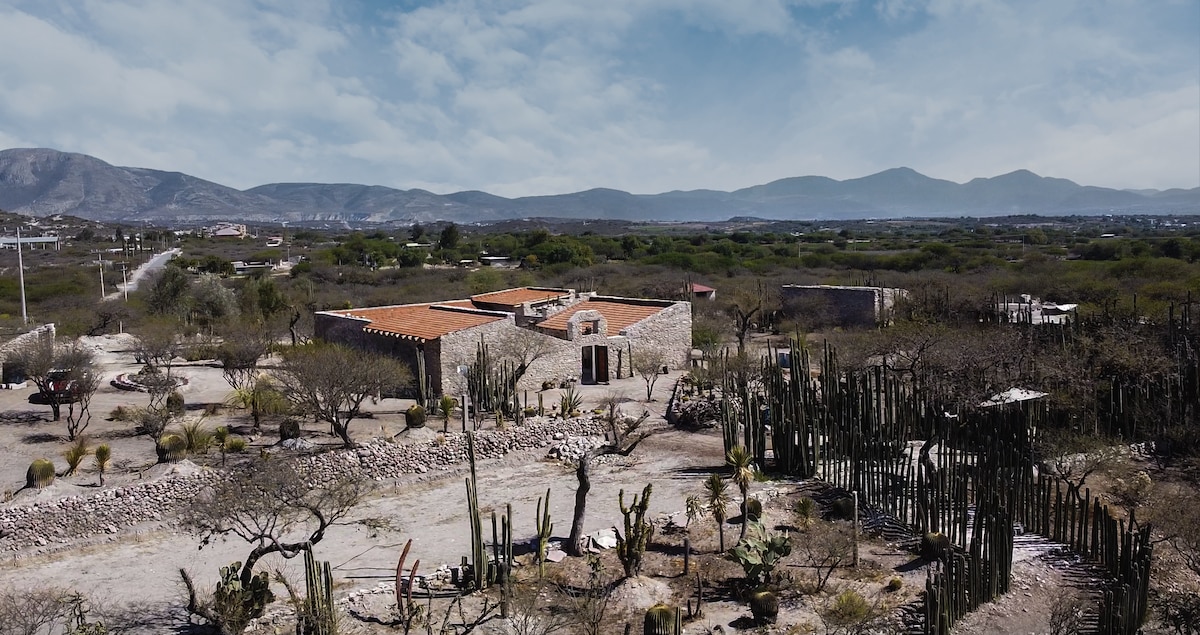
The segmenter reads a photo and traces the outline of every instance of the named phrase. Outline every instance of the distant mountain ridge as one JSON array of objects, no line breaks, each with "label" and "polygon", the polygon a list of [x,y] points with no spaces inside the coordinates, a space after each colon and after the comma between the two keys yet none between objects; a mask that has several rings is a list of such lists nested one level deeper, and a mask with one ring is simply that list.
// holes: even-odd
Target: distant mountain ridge
[{"label": "distant mountain ridge", "polygon": [[1200,188],[1164,190],[1122,190],[1080,185],[1065,179],[1042,177],[1024,169],[991,178],[977,178],[963,184],[928,177],[908,168],[896,168],[860,178],[841,181],[819,176],[792,177],[729,192],[710,190],[677,191],[641,196],[617,190],[599,188],[569,194],[506,198],[474,190],[441,195],[418,189],[409,190],[353,184],[273,183],[242,191],[177,172],[114,166],[94,157],[48,149],[11,149],[0,151],[0,210],[35,216],[68,214],[99,221],[197,223],[221,220],[247,222],[404,222],[445,220],[464,223],[535,217],[681,221],[715,221],[738,217],[773,219],[826,219],[1009,215],[1014,214],[1200,214]]}]

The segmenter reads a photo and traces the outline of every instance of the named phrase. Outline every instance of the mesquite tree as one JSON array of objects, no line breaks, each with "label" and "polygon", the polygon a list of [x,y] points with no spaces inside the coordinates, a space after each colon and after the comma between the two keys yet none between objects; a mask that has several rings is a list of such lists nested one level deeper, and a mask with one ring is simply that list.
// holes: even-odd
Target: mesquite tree
[{"label": "mesquite tree", "polygon": [[608,417],[609,430],[606,434],[606,443],[588,451],[579,458],[576,467],[577,486],[571,530],[565,548],[571,555],[582,556],[586,552],[583,531],[588,494],[591,488],[591,464],[598,456],[613,455],[628,456],[653,430],[641,430],[641,426],[649,416],[648,411],[637,419],[622,418],[614,407]]},{"label": "mesquite tree", "polygon": [[358,417],[367,398],[402,389],[411,385],[412,375],[408,368],[394,359],[338,345],[315,343],[286,350],[278,367],[272,372],[277,388],[288,400],[296,411],[303,412],[330,424],[332,434],[340,438],[346,447],[354,447],[349,431],[350,423]]},{"label": "mesquite tree", "polygon": [[[20,368],[38,389],[40,399],[51,408],[54,422],[61,420],[61,407],[78,399],[79,379],[87,379],[94,365],[94,354],[76,341],[68,342],[57,342],[53,337],[42,335],[10,352],[5,359],[6,363]],[[72,441],[79,430],[72,430],[73,425],[68,425],[68,433]]]}]

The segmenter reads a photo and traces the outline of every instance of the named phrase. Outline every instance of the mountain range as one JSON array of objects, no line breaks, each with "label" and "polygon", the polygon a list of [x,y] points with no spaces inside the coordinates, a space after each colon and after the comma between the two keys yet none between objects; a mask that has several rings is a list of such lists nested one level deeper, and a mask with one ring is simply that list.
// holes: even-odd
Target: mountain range
[{"label": "mountain range", "polygon": [[531,217],[631,220],[716,221],[737,217],[789,220],[961,216],[1101,214],[1200,214],[1200,188],[1132,191],[1080,185],[1065,179],[1042,177],[1024,169],[991,178],[977,178],[963,184],[928,177],[908,168],[895,168],[865,177],[840,181],[820,176],[793,177],[733,191],[698,190],[639,195],[607,188],[558,195],[506,198],[479,191],[438,194],[419,189],[408,190],[353,184],[277,183],[239,190],[177,172],[114,166],[92,156],[47,149],[10,149],[0,151],[0,210],[35,216],[67,214],[98,221],[188,224],[218,221],[259,222],[427,222],[440,220],[469,223]]}]

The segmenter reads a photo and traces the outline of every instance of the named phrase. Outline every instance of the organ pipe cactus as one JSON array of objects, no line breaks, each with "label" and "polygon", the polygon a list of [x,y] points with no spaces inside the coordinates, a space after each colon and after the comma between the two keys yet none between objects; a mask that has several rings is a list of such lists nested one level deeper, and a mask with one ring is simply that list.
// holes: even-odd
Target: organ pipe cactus
[{"label": "organ pipe cactus", "polygon": [[334,635],[337,631],[337,615],[332,592],[333,585],[329,561],[317,562],[310,549],[304,551],[306,593],[300,623],[300,635]]},{"label": "organ pipe cactus", "polygon": [[33,461],[27,469],[27,487],[36,488],[43,488],[53,483],[56,473],[54,464],[48,459],[40,458]]},{"label": "organ pipe cactus", "polygon": [[623,488],[619,493],[619,505],[624,518],[624,534],[616,531],[617,547],[617,554],[623,566],[626,577],[632,577],[639,574],[644,553],[653,533],[653,525],[645,520],[653,484],[647,484],[640,498],[634,494],[632,504],[626,508]]},{"label": "organ pipe cactus", "polygon": [[537,531],[538,545],[538,553],[539,577],[545,576],[545,563],[548,546],[553,530],[553,525],[551,522],[549,509],[550,489],[548,488],[546,492],[544,508],[543,505],[543,499],[539,498],[537,502],[537,513],[535,519]]}]

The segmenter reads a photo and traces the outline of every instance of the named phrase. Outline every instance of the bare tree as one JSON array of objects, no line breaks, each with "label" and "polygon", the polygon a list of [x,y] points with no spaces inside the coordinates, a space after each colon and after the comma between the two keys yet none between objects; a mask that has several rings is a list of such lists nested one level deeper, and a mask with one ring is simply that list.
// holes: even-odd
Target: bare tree
[{"label": "bare tree", "polygon": [[[43,335],[7,354],[6,363],[20,368],[39,390],[39,396],[51,409],[54,422],[61,420],[61,406],[74,401],[77,397],[72,379],[78,379],[82,374],[90,373],[94,363],[94,354],[76,341],[66,343],[57,341],[52,337]],[[69,437],[74,441],[74,434],[68,426]]]},{"label": "bare tree", "polygon": [[221,365],[223,377],[234,391],[248,388],[253,385],[259,376],[258,363],[260,359],[270,353],[274,339],[268,330],[259,326],[237,326],[224,333],[222,343],[217,352],[217,359]]},{"label": "bare tree", "polygon": [[645,383],[647,392],[647,402],[652,401],[652,391],[660,375],[661,370],[666,363],[666,357],[660,350],[650,349],[634,354],[633,359],[633,367]]},{"label": "bare tree", "polygon": [[178,323],[172,320],[157,319],[148,321],[139,328],[134,339],[134,349],[135,358],[139,363],[146,364],[164,371],[167,377],[171,377],[172,367],[175,359],[181,355],[183,346],[179,339],[180,331]]},{"label": "bare tree", "polygon": [[298,411],[306,413],[330,424],[332,433],[341,439],[346,447],[353,447],[354,443],[349,433],[349,427],[352,421],[359,416],[363,404],[368,397],[377,396],[384,392],[398,390],[411,384],[412,376],[407,367],[391,358],[332,344],[310,344],[284,351],[282,362],[273,374],[278,389]]},{"label": "bare tree", "polygon": [[597,457],[611,455],[628,456],[644,440],[655,431],[641,428],[649,415],[648,411],[636,419],[622,416],[614,407],[608,417],[609,430],[606,434],[606,443],[591,449],[578,459],[576,467],[577,485],[571,530],[565,548],[573,556],[583,556],[586,550],[584,542],[583,531],[588,494],[591,487],[591,464]]},{"label": "bare tree", "polygon": [[201,548],[220,538],[236,537],[253,546],[238,575],[243,586],[249,587],[256,565],[264,557],[274,553],[289,559],[302,554],[321,541],[330,527],[346,518],[351,511],[370,491],[369,481],[347,477],[316,485],[297,472],[290,462],[274,459],[264,459],[218,483],[192,501],[183,516],[184,525],[202,537]]},{"label": "bare tree", "polygon": [[90,425],[90,404],[101,383],[100,375],[89,366],[72,368],[67,375],[68,384],[72,397],[68,402],[67,423],[68,439],[73,441]]},{"label": "bare tree", "polygon": [[825,587],[834,570],[853,559],[854,545],[851,531],[844,522],[817,522],[796,538],[804,566],[812,568],[814,577],[814,593],[820,593]]},{"label": "bare tree", "polygon": [[1100,438],[1075,432],[1053,431],[1045,434],[1039,448],[1043,457],[1043,465],[1051,473],[1059,477],[1066,483],[1069,495],[1076,501],[1082,501],[1082,491],[1091,475],[1118,461],[1120,457],[1120,451]]},{"label": "bare tree", "polygon": [[752,329],[765,320],[767,313],[771,311],[775,303],[775,294],[769,291],[764,281],[758,280],[755,285],[742,287],[730,294],[726,309],[729,316],[733,318],[739,353],[745,353],[746,342]]},{"label": "bare tree", "polygon": [[511,361],[514,365],[513,370],[515,381],[519,381],[527,372],[529,368],[533,363],[549,354],[553,351],[553,339],[528,329],[520,329],[510,337],[497,342],[494,349],[495,355],[494,359]]}]

